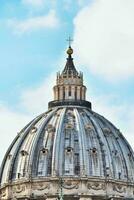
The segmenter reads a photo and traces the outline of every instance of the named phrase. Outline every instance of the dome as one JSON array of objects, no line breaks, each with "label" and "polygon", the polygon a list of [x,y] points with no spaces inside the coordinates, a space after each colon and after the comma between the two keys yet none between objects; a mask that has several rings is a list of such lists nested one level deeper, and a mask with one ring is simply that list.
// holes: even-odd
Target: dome
[{"label": "dome", "polygon": [[[54,101],[50,102],[48,111],[40,115],[33,120],[19,132],[9,148],[2,163],[0,175],[1,189],[1,199],[57,199],[59,194],[59,199],[102,199],[117,198],[121,199],[125,198],[129,198],[133,199],[134,193],[134,153],[130,146],[120,131],[110,122],[102,116],[92,111],[91,103],[85,100],[85,96],[86,88],[83,84],[83,78],[82,73],[77,73],[73,71],[73,65],[71,64],[72,73],[68,72],[70,62],[69,57],[65,66],[66,70],[63,74],[58,73],[56,86],[54,86]],[[73,60],[69,54],[71,61]]]}]

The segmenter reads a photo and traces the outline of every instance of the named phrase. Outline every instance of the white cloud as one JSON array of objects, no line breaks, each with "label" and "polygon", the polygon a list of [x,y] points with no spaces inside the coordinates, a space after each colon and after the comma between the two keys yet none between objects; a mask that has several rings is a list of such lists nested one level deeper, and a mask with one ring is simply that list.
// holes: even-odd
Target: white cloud
[{"label": "white cloud", "polygon": [[56,73],[52,74],[47,78],[41,84],[35,88],[30,88],[24,91],[21,96],[21,101],[20,106],[24,108],[30,113],[32,114],[36,114],[37,116],[37,112],[39,114],[47,110],[48,104],[48,102],[53,100],[53,87],[55,84],[55,74]]},{"label": "white cloud", "polygon": [[53,100],[53,96],[52,89],[55,84],[55,74],[52,74],[42,82],[39,86],[35,88],[31,88],[26,90],[21,93],[21,98],[18,107],[22,108],[22,109],[27,114],[22,113],[21,111],[19,112],[10,109],[9,107],[2,104],[0,106],[0,138],[1,136],[0,145],[0,164],[6,151],[13,140],[19,131],[35,117],[39,114],[40,114],[47,111],[48,103],[49,101]]},{"label": "white cloud", "polygon": [[10,109],[6,106],[4,105],[0,105],[0,139],[1,137],[0,144],[0,164],[6,151],[9,146],[19,131],[32,119],[31,115],[27,115],[14,111]]},{"label": "white cloud", "polygon": [[57,18],[56,14],[54,10],[51,10],[47,15],[39,16],[28,18],[24,20],[9,19],[8,22],[8,26],[14,29],[12,30],[17,34],[21,34],[41,29],[55,28],[59,26],[60,23],[58,18]]},{"label": "white cloud", "polygon": [[89,0],[76,0],[79,6],[83,6],[87,4],[88,2],[89,4]]},{"label": "white cloud", "polygon": [[134,58],[133,54],[134,50],[134,25],[133,27],[134,21],[134,0],[94,0],[94,3],[91,4],[82,9],[81,10],[76,17],[74,21],[74,28],[75,26],[74,35],[74,45],[76,48],[77,53],[77,57],[79,57],[79,62],[89,67],[92,72],[98,75],[102,76],[106,79],[110,80],[119,80],[128,78],[134,76]]}]

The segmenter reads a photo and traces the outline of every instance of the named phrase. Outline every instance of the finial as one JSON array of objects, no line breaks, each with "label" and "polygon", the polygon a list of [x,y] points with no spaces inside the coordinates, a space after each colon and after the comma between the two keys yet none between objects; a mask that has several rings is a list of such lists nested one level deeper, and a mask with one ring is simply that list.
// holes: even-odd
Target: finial
[{"label": "finial", "polygon": [[67,51],[67,54],[71,56],[72,53],[73,55],[73,49],[71,47],[71,42],[74,40],[70,38],[72,37],[68,36],[70,37],[66,40],[69,42],[69,47]]},{"label": "finial", "polygon": [[73,38],[72,40],[70,36],[69,37],[66,41],[68,41],[69,45],[70,48],[71,46],[72,41],[73,43]]}]

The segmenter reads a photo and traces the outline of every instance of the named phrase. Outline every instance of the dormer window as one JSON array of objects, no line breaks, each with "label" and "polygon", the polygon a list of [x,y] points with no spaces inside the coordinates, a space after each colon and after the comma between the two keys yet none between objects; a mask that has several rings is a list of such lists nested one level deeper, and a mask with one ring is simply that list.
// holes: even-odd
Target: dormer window
[{"label": "dormer window", "polygon": [[66,149],[66,153],[70,154],[71,153],[73,152],[73,148],[71,147],[67,147]]},{"label": "dormer window", "polygon": [[20,150],[22,151],[20,152],[22,156],[24,156],[28,155],[28,152],[24,150]]},{"label": "dormer window", "polygon": [[90,149],[91,153],[95,155],[97,152],[97,151],[96,147],[94,147]]},{"label": "dormer window", "polygon": [[42,148],[41,151],[42,154],[46,155],[48,153],[48,149],[46,148]]},{"label": "dormer window", "polygon": [[37,132],[37,127],[33,127],[31,131],[31,133],[33,133]]}]

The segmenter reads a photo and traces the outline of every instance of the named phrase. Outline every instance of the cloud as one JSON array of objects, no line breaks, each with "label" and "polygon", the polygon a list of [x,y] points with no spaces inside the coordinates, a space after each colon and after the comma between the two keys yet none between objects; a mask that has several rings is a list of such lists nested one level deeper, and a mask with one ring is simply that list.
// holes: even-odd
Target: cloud
[{"label": "cloud", "polygon": [[12,28],[14,32],[14,33],[19,34],[27,33],[28,31],[28,33],[36,30],[42,29],[46,29],[51,28],[51,29],[56,28],[58,27],[60,23],[58,18],[57,18],[56,14],[54,10],[51,10],[48,14],[48,15],[39,16],[28,18],[24,20],[9,19],[7,25],[8,23],[8,26]]},{"label": "cloud", "polygon": [[31,115],[26,115],[22,113],[12,110],[6,106],[2,104],[0,106],[0,139],[1,137],[0,144],[0,164],[6,151],[9,146],[19,131],[32,119]]},{"label": "cloud", "polygon": [[20,107],[22,107],[30,113],[33,114],[37,115],[37,113],[39,114],[47,110],[48,106],[48,102],[53,100],[53,87],[55,84],[55,73],[54,73],[50,75],[49,76],[49,77],[44,80],[40,85],[35,88],[30,88],[22,92],[20,102]]},{"label": "cloud", "polygon": [[35,117],[39,114],[40,114],[47,111],[48,107],[48,102],[52,100],[53,100],[53,96],[52,89],[55,84],[55,74],[52,74],[42,82],[39,86],[32,88],[30,88],[26,90],[21,92],[21,96],[20,101],[17,106],[17,107],[22,108],[23,112],[19,111],[13,110],[6,105],[2,104],[0,104],[0,136],[2,140],[0,142],[0,164],[6,151],[13,140],[19,131]]},{"label": "cloud", "polygon": [[134,11],[133,13],[134,7],[134,0],[94,0],[94,2],[88,6],[87,6],[80,10],[74,20],[74,46],[77,52],[77,57],[79,57],[79,62],[86,65],[93,73],[111,81],[114,80],[122,80],[130,78],[134,76],[134,58],[133,54],[134,50]]}]

